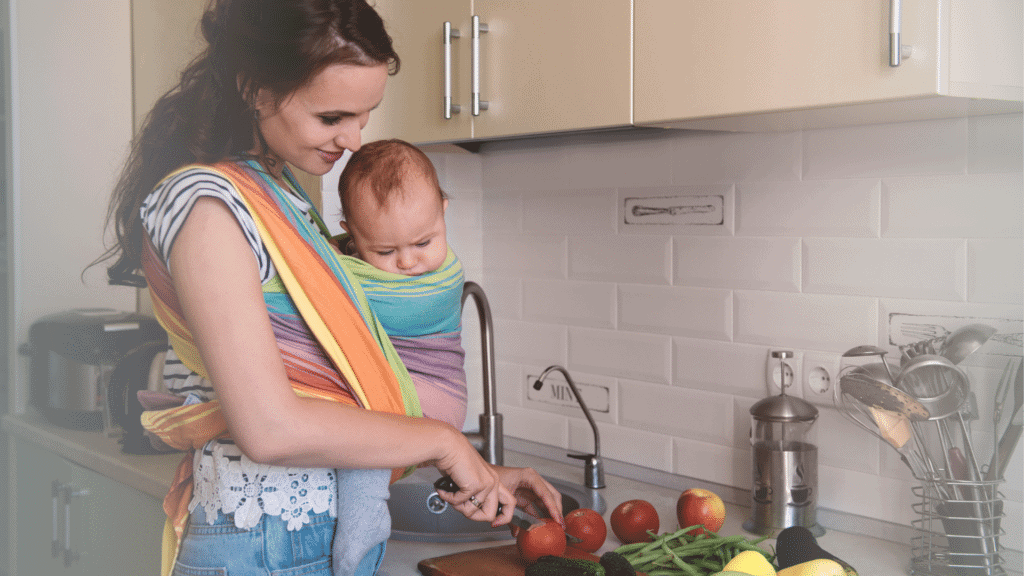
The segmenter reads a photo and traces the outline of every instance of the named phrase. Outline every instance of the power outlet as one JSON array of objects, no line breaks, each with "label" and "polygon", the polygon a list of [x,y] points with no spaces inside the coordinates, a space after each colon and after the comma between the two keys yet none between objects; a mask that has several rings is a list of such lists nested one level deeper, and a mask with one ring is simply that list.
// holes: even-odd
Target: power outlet
[{"label": "power outlet", "polygon": [[[769,395],[777,395],[782,392],[781,383],[785,382],[785,393],[791,396],[803,398],[803,390],[801,384],[800,371],[802,364],[803,352],[782,348],[772,348],[768,350],[765,368],[765,379]],[[793,353],[792,357],[781,359],[772,357],[772,352],[783,350]]]},{"label": "power outlet", "polygon": [[825,406],[834,406],[834,388],[837,384],[838,374],[841,364],[841,356],[835,353],[815,352],[808,352],[804,355],[802,384],[803,392],[803,398],[810,403]]}]

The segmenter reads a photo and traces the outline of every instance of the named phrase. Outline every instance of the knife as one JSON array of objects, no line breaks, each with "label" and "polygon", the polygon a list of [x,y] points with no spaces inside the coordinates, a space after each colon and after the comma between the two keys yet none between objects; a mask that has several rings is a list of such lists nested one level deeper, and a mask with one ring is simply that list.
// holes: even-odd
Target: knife
[{"label": "knife", "polygon": [[[528,529],[535,524],[527,516],[525,512],[518,508],[516,508],[513,513],[510,523],[521,529]],[[458,492],[460,489],[450,476],[444,475],[434,482],[434,489],[442,490],[453,493]],[[565,533],[567,542],[574,543],[578,543],[583,542],[581,538]],[[497,513],[500,515],[503,509],[503,505],[499,503]]]}]

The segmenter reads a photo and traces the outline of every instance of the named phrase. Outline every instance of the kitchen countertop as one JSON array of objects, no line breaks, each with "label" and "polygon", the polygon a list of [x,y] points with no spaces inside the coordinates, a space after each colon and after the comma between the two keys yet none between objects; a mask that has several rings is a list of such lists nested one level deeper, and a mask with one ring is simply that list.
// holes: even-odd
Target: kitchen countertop
[{"label": "kitchen countertop", "polygon": [[[69,460],[162,500],[182,454],[156,455],[131,455],[122,453],[116,440],[98,432],[83,432],[56,427],[32,412],[22,415],[5,415],[2,420],[3,430],[37,444]],[[818,541],[821,547],[852,564],[864,576],[901,576],[909,573],[910,545],[830,529]],[[675,505],[680,491],[610,474],[606,474],[607,487],[599,491],[605,500],[608,509],[604,515],[607,520],[612,509],[623,501],[639,498],[649,501],[657,508],[661,521],[661,533],[677,528]],[[417,564],[420,560],[488,546],[505,545],[513,541],[477,543],[428,543],[390,540],[381,576],[414,576],[419,574]],[[578,466],[507,449],[505,464],[512,466],[531,466],[546,476],[571,482],[582,482],[582,469]],[[726,522],[720,532],[725,535],[740,534],[751,535],[743,531],[741,525],[748,516],[748,508],[726,503]],[[598,554],[616,548],[619,544],[609,529],[608,539]]]}]

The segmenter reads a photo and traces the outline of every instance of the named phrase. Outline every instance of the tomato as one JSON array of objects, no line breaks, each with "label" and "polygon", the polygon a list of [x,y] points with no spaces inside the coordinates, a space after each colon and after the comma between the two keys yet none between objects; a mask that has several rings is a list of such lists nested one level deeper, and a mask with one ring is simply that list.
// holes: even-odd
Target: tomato
[{"label": "tomato", "polygon": [[613,532],[622,543],[633,543],[653,540],[646,531],[658,532],[660,523],[657,511],[651,503],[641,499],[634,499],[619,504],[613,511],[610,517],[610,523]]},{"label": "tomato", "polygon": [[546,517],[541,523],[535,524],[525,530],[519,530],[516,538],[518,550],[522,558],[529,564],[536,562],[541,557],[547,555],[561,556],[564,552],[566,547],[565,533],[560,525],[552,519]]},{"label": "tomato", "polygon": [[719,496],[708,490],[697,488],[693,488],[683,491],[677,501],[677,518],[681,528],[696,525],[703,525],[703,528],[696,528],[688,532],[690,535],[703,534],[705,529],[716,533],[722,526],[725,518],[725,505]]},{"label": "tomato", "polygon": [[592,509],[580,508],[565,514],[565,533],[583,540],[579,543],[568,543],[569,546],[589,552],[595,552],[604,544],[607,534],[607,526],[602,516]]}]

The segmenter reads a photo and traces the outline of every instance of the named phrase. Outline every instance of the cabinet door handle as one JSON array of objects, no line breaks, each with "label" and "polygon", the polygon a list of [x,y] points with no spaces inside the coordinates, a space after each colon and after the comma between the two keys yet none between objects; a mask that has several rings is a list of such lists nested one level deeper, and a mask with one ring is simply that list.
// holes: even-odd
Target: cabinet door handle
[{"label": "cabinet door handle", "polygon": [[72,550],[71,543],[71,499],[76,497],[87,496],[90,492],[86,489],[75,490],[71,485],[65,485],[62,487],[64,510],[64,532],[63,555],[63,562],[66,567],[70,567],[72,563],[80,558],[80,554]]},{"label": "cabinet door handle", "polygon": [[446,119],[451,119],[452,115],[460,113],[462,107],[452,102],[452,39],[461,37],[458,29],[453,28],[450,21],[445,21],[443,28],[444,73],[443,116]]},{"label": "cabinet door handle", "polygon": [[479,116],[481,110],[487,110],[489,105],[487,101],[481,100],[480,83],[480,34],[488,32],[488,27],[486,23],[481,23],[478,15],[473,15],[472,20],[472,76],[471,80],[472,86],[472,116]]},{"label": "cabinet door handle", "polygon": [[60,554],[63,548],[63,544],[60,540],[59,525],[59,510],[60,506],[59,499],[63,491],[63,484],[57,480],[53,480],[51,484],[52,510],[52,521],[51,525],[52,529],[51,556],[56,559]]},{"label": "cabinet door handle", "polygon": [[905,45],[901,44],[901,29],[902,7],[902,0],[890,0],[890,25],[889,36],[890,52],[889,65],[892,67],[898,67],[903,59],[908,59],[912,54],[913,49],[911,45]]}]

